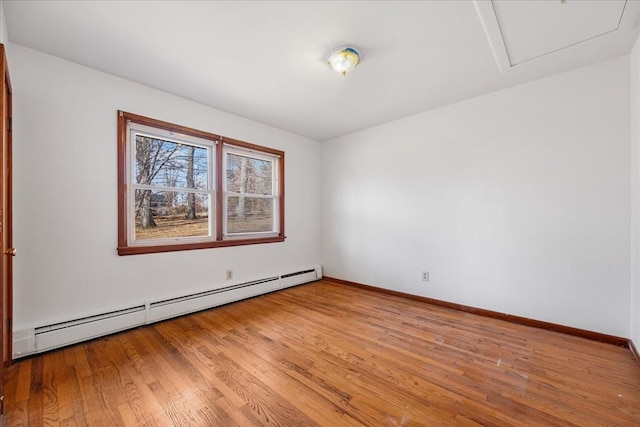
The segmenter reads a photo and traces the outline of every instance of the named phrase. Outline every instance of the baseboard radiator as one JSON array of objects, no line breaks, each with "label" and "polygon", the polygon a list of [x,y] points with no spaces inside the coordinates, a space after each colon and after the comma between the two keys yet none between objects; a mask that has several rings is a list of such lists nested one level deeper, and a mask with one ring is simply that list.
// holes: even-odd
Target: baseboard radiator
[{"label": "baseboard radiator", "polygon": [[231,285],[224,287],[161,300],[145,302],[126,308],[43,326],[32,329],[14,332],[14,359],[43,352],[140,326],[222,305],[286,288],[322,279],[322,270],[320,266],[316,267]]}]

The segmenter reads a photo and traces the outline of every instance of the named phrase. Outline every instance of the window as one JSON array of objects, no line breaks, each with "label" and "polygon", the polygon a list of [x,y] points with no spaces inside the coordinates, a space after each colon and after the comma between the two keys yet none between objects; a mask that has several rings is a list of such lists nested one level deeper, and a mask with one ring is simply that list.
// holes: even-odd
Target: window
[{"label": "window", "polygon": [[118,254],[125,255],[276,242],[284,242],[284,152],[132,114],[118,111]]},{"label": "window", "polygon": [[224,210],[223,235],[229,237],[240,237],[253,234],[274,233],[277,229],[277,199],[275,190],[276,186],[274,171],[277,167],[277,159],[273,156],[266,156],[262,153],[239,149],[237,147],[225,145],[223,149],[224,157],[224,168],[226,175],[224,186]]}]

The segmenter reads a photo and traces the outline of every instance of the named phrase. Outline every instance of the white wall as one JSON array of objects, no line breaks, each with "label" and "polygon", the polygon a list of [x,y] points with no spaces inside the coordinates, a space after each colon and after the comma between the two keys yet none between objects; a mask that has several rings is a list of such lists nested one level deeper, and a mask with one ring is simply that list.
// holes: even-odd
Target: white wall
[{"label": "white wall", "polygon": [[[622,57],[465,101],[325,142],[323,146],[323,270],[327,276],[624,337],[629,337],[630,260],[629,58]],[[431,282],[421,282],[421,270],[430,271]]]},{"label": "white wall", "polygon": [[[226,286],[225,270],[234,269],[234,282],[294,271],[320,264],[320,169],[321,145],[317,142],[220,111],[156,90],[10,43],[8,50],[14,97],[14,227],[16,248],[14,287],[14,331],[153,299],[183,294],[192,291]],[[282,243],[120,257],[116,253],[117,233],[116,114],[118,109],[283,150],[286,154],[286,241]]]},{"label": "white wall", "polygon": [[630,256],[631,272],[631,291],[630,306],[631,314],[630,337],[636,346],[640,349],[640,42],[637,41],[630,56],[630,106],[631,154],[630,158],[631,168],[631,248]]},{"label": "white wall", "polygon": [[4,1],[0,0],[0,43],[6,44],[9,41],[5,18],[3,2]]}]

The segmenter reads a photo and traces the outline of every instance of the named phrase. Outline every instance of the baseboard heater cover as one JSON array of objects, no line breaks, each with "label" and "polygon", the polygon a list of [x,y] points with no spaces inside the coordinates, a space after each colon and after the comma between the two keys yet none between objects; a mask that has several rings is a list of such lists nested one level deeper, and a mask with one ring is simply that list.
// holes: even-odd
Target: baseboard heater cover
[{"label": "baseboard heater cover", "polygon": [[149,304],[149,311],[146,323],[150,323],[206,309],[262,294],[274,291],[280,288],[278,281],[279,277],[275,276],[270,278],[244,283],[223,288],[156,302]]},{"label": "baseboard heater cover", "polygon": [[259,295],[317,280],[322,278],[322,266],[311,268],[232,285],[226,287],[150,302],[146,302],[127,308],[52,324],[28,330],[14,331],[14,359],[58,348],[125,330],[167,319],[199,311]]},{"label": "baseboard heater cover", "polygon": [[316,280],[322,278],[317,276],[317,269],[310,269],[306,270],[287,274],[280,276],[280,283],[281,289]]},{"label": "baseboard heater cover", "polygon": [[140,305],[130,308],[101,314],[53,324],[46,326],[35,328],[34,332],[35,338],[35,353],[53,349],[128,329],[143,325],[145,324],[145,305]]}]

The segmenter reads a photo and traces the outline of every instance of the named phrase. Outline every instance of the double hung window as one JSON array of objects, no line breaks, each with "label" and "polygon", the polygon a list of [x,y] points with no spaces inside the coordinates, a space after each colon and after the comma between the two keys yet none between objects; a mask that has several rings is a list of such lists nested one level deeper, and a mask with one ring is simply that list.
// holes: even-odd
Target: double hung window
[{"label": "double hung window", "polygon": [[223,148],[224,162],[223,168],[225,172],[223,212],[223,236],[231,238],[241,238],[248,235],[257,234],[273,234],[277,232],[278,225],[277,221],[278,213],[277,194],[276,190],[277,182],[274,172],[278,167],[278,157],[264,153],[248,150],[225,144]]},{"label": "double hung window", "polygon": [[123,255],[263,243],[280,242],[284,240],[284,152],[124,112],[118,112],[118,158],[119,202],[118,253]]}]

